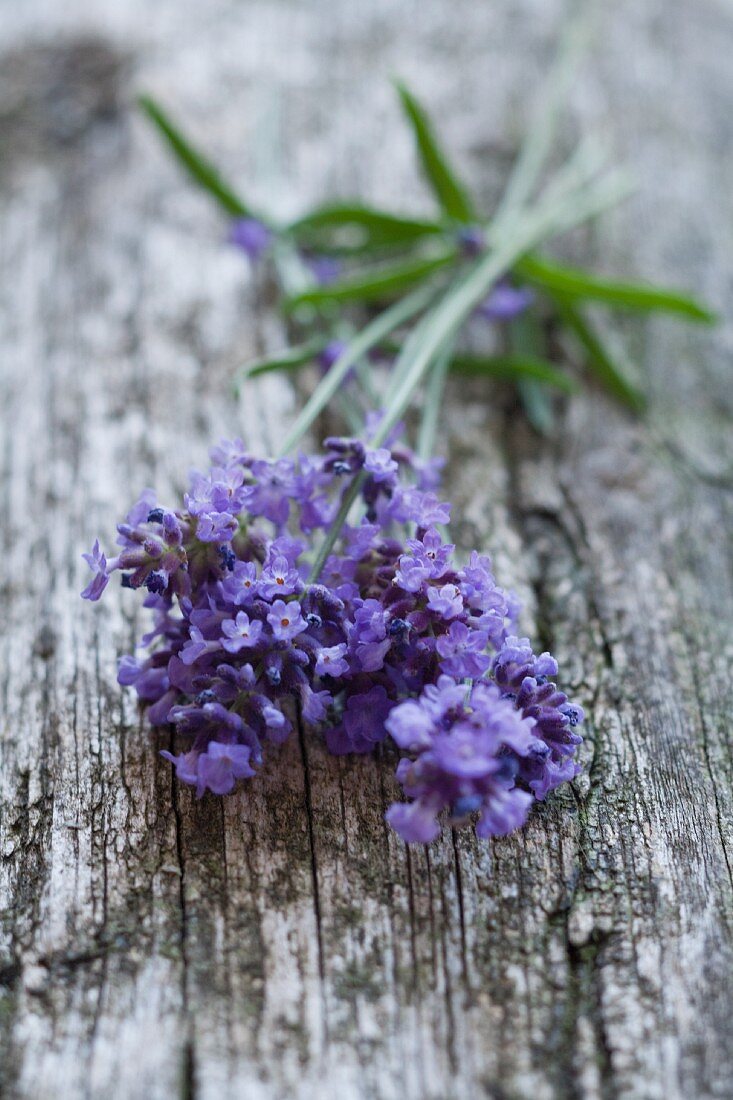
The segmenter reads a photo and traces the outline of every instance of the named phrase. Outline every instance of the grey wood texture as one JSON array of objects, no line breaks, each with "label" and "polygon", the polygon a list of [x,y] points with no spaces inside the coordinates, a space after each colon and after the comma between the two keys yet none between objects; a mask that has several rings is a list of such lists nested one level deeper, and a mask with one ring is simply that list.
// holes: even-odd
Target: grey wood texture
[{"label": "grey wood texture", "polygon": [[[731,647],[731,322],[709,333],[669,321],[605,318],[610,340],[643,371],[654,409],[647,423],[632,420],[593,388],[565,404],[550,442],[532,436],[501,388],[452,384],[443,425],[459,546],[491,551],[500,580],[525,598],[527,631],[560,658],[564,682],[588,710],[582,777],[537,809],[520,835],[482,844],[466,832],[410,852],[385,826],[382,812],[395,793],[391,759],[331,759],[316,738],[293,738],[231,799],[198,801],[174,783],[129,694],[116,686],[116,661],[142,630],[134,596],[114,588],[100,606],[81,604],[82,552],[98,533],[110,546],[116,520],[146,484],[171,495],[218,437],[242,433],[252,448],[271,449],[298,403],[288,383],[272,376],[252,385],[237,408],[228,387],[239,362],[284,340],[283,330],[241,257],[222,244],[224,223],[182,178],[131,106],[136,90],[155,92],[255,200],[285,215],[336,193],[430,210],[388,79],[402,74],[432,108],[465,175],[489,202],[506,171],[563,20],[556,0],[233,1],[229,0],[30,0],[0,3],[0,194],[2,631],[0,637],[0,1079],[5,1095],[27,1098],[437,1098],[684,1098],[733,1096]],[[568,254],[606,271],[688,286],[725,313],[733,286],[733,8],[723,0],[618,0],[603,13],[598,44],[573,87],[563,150],[580,131],[596,130],[638,178],[637,197],[567,244]]]}]

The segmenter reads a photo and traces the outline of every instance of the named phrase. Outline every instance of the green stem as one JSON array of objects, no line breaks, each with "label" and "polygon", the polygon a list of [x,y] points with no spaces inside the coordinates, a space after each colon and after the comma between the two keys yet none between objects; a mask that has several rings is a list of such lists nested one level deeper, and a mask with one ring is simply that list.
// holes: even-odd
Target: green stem
[{"label": "green stem", "polygon": [[355,435],[360,435],[363,429],[363,418],[360,407],[358,402],[351,393],[344,389],[337,395],[336,400],[342,416],[347,424],[350,431]]},{"label": "green stem", "polygon": [[450,341],[441,351],[435,361],[429,376],[426,392],[422,418],[418,440],[417,453],[420,460],[426,461],[432,457],[437,433],[438,422],[444,395],[445,386],[450,366],[454,342]]},{"label": "green stem", "polygon": [[[552,405],[547,387],[537,380],[526,377],[516,377],[515,383],[528,419],[537,432],[547,436],[552,429],[554,420]],[[542,351],[537,319],[529,313],[512,320],[508,326],[508,341],[512,352],[521,355],[536,356]]]},{"label": "green stem", "polygon": [[348,517],[350,511],[359,494],[366,477],[362,470],[354,479],[344,495],[338,512],[324,540],[319,549],[311,569],[307,584],[312,584],[317,581]]},{"label": "green stem", "polygon": [[371,375],[369,368],[362,357],[356,364],[355,369],[359,383],[363,390],[367,400],[372,408],[377,408],[380,403],[380,399],[372,382]]},{"label": "green stem", "polygon": [[557,59],[543,88],[543,93],[534,118],[528,130],[506,188],[495,214],[495,220],[500,223],[525,204],[533,191],[555,139],[559,111],[567,93],[571,78],[584,51],[589,37],[590,19],[586,10],[570,24],[565,34]]}]

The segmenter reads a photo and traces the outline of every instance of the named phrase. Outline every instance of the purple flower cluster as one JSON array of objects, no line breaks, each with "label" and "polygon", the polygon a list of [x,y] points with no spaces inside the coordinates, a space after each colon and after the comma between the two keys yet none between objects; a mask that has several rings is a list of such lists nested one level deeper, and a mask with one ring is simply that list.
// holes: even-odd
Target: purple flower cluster
[{"label": "purple flower cluster", "polygon": [[[321,455],[268,461],[247,453],[240,441],[224,442],[212,451],[212,468],[206,473],[193,472],[181,509],[165,509],[147,489],[118,530],[118,554],[108,560],[97,543],[85,558],[94,575],[82,596],[99,600],[113,571],[121,571],[123,586],[143,590],[155,624],[141,642],[142,655],[120,660],[119,683],[134,686],[153,726],[173,723],[186,748],[180,755],[162,754],[173,763],[180,781],[224,795],[261,765],[266,742],[283,742],[298,721],[322,729],[332,753],[367,752],[389,735],[407,754],[397,774],[411,803],[391,807],[387,817],[406,841],[429,841],[438,833],[437,815],[445,809],[454,824],[478,814],[478,835],[502,834],[522,824],[530,804],[578,771],[573,756],[580,739],[574,729],[583,716],[550,681],[558,669],[550,655],[535,656],[526,641],[515,638],[514,603],[497,587],[487,558],[475,553],[459,568],[439,529],[449,520],[449,506],[436,497],[438,463],[421,463],[410,450],[393,439],[388,447],[370,448],[356,439],[332,438]],[[312,559],[355,479],[360,478],[360,522],[344,526],[318,578],[311,578]]]},{"label": "purple flower cluster", "polygon": [[467,816],[479,812],[476,829],[478,836],[503,835],[522,825],[534,796],[516,785],[519,759],[531,752],[537,743],[534,721],[522,715],[493,683],[481,680],[466,684],[442,675],[436,684],[427,685],[418,700],[408,700],[394,707],[387,720],[388,730],[398,745],[416,757],[401,760],[397,774],[406,794],[415,800],[409,804],[395,804],[387,811],[387,819],[407,841],[430,842],[439,833],[438,813],[447,808],[453,823],[461,823]]},{"label": "purple flower cluster", "polygon": [[[437,683],[426,685],[418,700],[407,700],[393,708],[385,725],[397,745],[411,754],[399,763],[397,775],[412,804],[393,804],[386,817],[407,841],[430,842],[440,830],[436,815],[447,808],[452,824],[460,824],[473,813],[479,813],[476,829],[478,836],[503,835],[523,825],[533,798],[541,799],[562,782],[572,779],[580,769],[572,757],[582,739],[574,730],[584,716],[581,708],[571,704],[548,677],[557,673],[557,663],[547,652],[536,658],[526,639],[506,638],[491,662],[493,679],[439,677]],[[446,660],[441,667],[450,672]]]}]

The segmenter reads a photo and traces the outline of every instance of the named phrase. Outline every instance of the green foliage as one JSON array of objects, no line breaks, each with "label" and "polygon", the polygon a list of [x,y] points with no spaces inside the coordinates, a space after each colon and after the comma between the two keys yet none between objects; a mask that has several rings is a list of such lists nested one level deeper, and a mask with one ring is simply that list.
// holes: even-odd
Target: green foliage
[{"label": "green foliage", "polygon": [[290,311],[304,304],[317,306],[326,303],[360,303],[388,299],[413,286],[457,259],[456,248],[450,248],[436,256],[410,259],[394,264],[380,264],[363,270],[347,278],[306,290],[286,300],[285,307]]},{"label": "green foliage", "polygon": [[[352,391],[341,392],[351,374],[368,405],[382,404],[385,412],[371,443],[380,446],[423,386],[424,392],[420,453],[426,455],[435,437],[446,377],[450,373],[508,380],[515,384],[529,420],[540,433],[552,427],[551,389],[573,394],[579,384],[551,360],[544,322],[549,316],[577,339],[587,368],[614,398],[637,414],[645,408],[645,396],[627,377],[581,310],[586,302],[622,310],[669,313],[690,322],[712,323],[716,317],[697,300],[676,290],[603,277],[548,259],[536,251],[570,228],[593,218],[626,195],[629,185],[617,171],[601,172],[601,160],[585,142],[533,200],[554,141],[560,105],[581,52],[588,28],[572,25],[540,106],[492,220],[483,219],[438,141],[434,126],[422,105],[402,82],[395,87],[413,134],[421,167],[441,210],[435,219],[382,210],[357,200],[332,202],[317,206],[277,232],[269,220],[258,218],[276,234],[271,259],[278,277],[281,300],[299,341],[285,352],[246,365],[239,383],[275,370],[292,372],[314,360],[329,341],[344,338],[344,313],[360,309],[361,332],[350,324],[343,352],[315,388],[284,441],[281,454],[293,448],[330,402],[348,397],[352,418],[359,405]],[[468,319],[500,279],[509,279],[539,291],[536,309],[498,330],[504,346],[497,354],[469,353],[460,347]],[[250,208],[150,96],[141,96],[138,103],[190,177],[211,196],[228,217],[255,217]],[[303,258],[307,254],[339,257],[345,274],[328,284],[316,285]],[[388,341],[397,352],[386,387],[366,358]],[[458,241],[461,228],[475,230],[477,253]],[[374,303],[384,308],[374,316]]]},{"label": "green foliage", "polygon": [[566,326],[576,337],[585,353],[587,367],[616,399],[633,411],[639,413],[647,406],[645,396],[625,377],[624,373],[614,362],[612,357],[588,322],[575,307],[568,302],[558,301],[559,313]]},{"label": "green foliage", "polygon": [[293,371],[312,362],[325,348],[327,341],[322,337],[316,337],[303,344],[294,346],[283,351],[280,355],[253,360],[245,365],[241,372],[237,388],[239,389],[243,383],[250,379],[268,373],[280,371]]},{"label": "green foliage", "polygon": [[715,315],[695,300],[675,290],[644,284],[600,278],[587,271],[570,267],[536,256],[525,256],[516,267],[515,272],[528,283],[569,301],[584,300],[597,302],[627,310],[645,312],[658,311],[676,314],[688,320],[708,324],[716,320]]},{"label": "green foliage", "polygon": [[487,356],[467,354],[456,354],[451,358],[450,365],[451,371],[467,376],[489,377],[507,380],[516,380],[520,378],[527,378],[547,384],[567,393],[577,392],[579,388],[577,381],[545,359],[519,354],[491,355]]},{"label": "green foliage", "polygon": [[361,204],[338,203],[326,205],[315,209],[291,224],[288,229],[299,245],[317,252],[333,254],[357,254],[362,252],[412,244],[425,238],[442,234],[446,227],[440,222],[404,217]]},{"label": "green foliage", "polygon": [[252,216],[252,212],[246,204],[222,178],[215,167],[202,155],[194,147],[178,128],[159,104],[149,95],[141,95],[138,99],[139,105],[161,135],[179,163],[196,183],[211,195],[227,214],[237,217]]},{"label": "green foliage", "polygon": [[433,126],[425,111],[404,83],[397,82],[396,87],[404,112],[413,130],[421,165],[427,180],[430,185],[441,208],[448,217],[464,223],[471,222],[475,217],[472,203],[466,190],[455,175],[438,143]]}]

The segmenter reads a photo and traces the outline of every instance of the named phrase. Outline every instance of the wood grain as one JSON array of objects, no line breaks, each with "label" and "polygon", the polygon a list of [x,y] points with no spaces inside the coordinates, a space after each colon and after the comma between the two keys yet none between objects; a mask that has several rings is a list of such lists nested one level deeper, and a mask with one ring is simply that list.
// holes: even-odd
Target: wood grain
[{"label": "wood grain", "polygon": [[[490,549],[501,581],[525,598],[527,631],[558,654],[567,683],[589,712],[583,776],[536,811],[523,834],[489,844],[448,832],[431,848],[407,851],[381,818],[395,788],[391,759],[331,759],[315,739],[292,739],[261,775],[224,803],[177,788],[114,670],[141,628],[132,594],[114,591],[102,606],[81,605],[82,553],[97,533],[111,543],[116,518],[146,483],[170,495],[218,437],[242,431],[253,448],[271,449],[296,405],[287,383],[271,376],[251,386],[238,409],[228,396],[233,369],[249,355],[283,342],[281,326],[205,200],[184,183],[130,107],[136,90],[157,93],[256,200],[288,214],[325,195],[350,192],[396,205],[425,202],[387,77],[405,76],[435,112],[466,175],[488,203],[496,194],[563,17],[559,2],[432,0],[229,3],[225,0],[3,5],[0,196],[2,627],[0,646],[0,1092],[17,1097],[231,1098],[640,1098],[644,1100],[732,1095],[733,766],[729,733],[731,641],[731,324],[695,332],[672,322],[604,321],[611,339],[641,366],[654,408],[647,424],[632,421],[593,389],[564,406],[552,441],[532,437],[504,391],[462,381],[451,388],[444,427],[460,546]],[[566,137],[594,127],[637,174],[640,192],[626,207],[567,243],[568,254],[616,272],[687,286],[723,310],[732,286],[733,20],[723,0],[620,0],[603,15],[597,48],[574,87]]]}]

